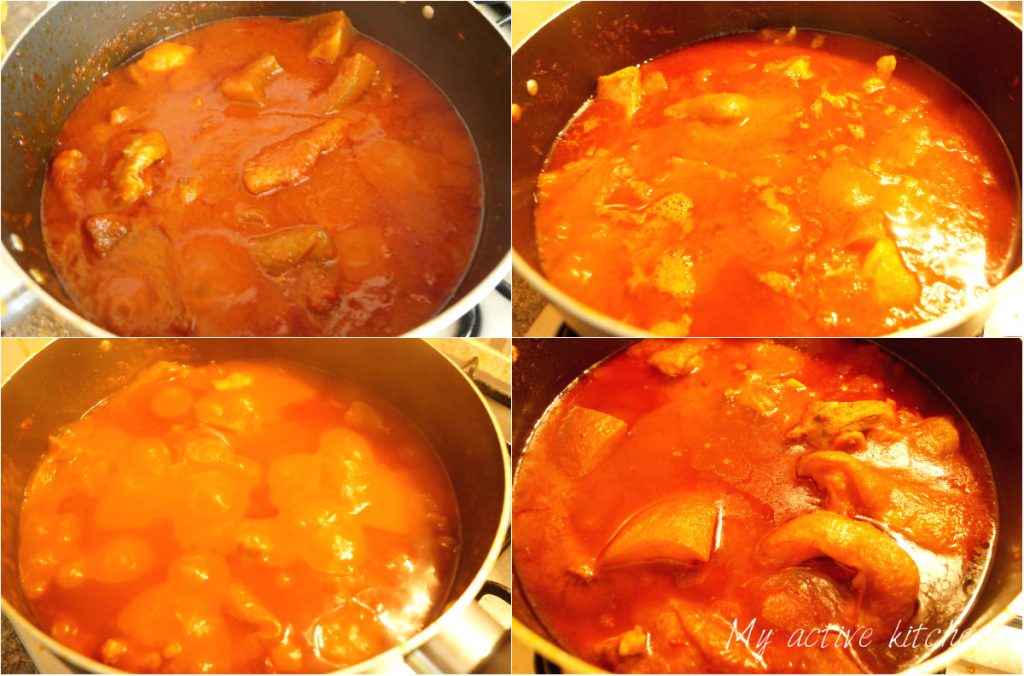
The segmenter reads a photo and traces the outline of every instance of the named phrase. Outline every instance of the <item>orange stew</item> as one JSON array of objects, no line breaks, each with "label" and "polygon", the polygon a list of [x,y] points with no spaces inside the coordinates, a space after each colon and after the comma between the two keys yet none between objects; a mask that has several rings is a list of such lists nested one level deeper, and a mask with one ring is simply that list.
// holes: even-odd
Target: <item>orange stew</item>
[{"label": "orange stew", "polygon": [[985,295],[1007,272],[1019,229],[1019,191],[1008,153],[987,119],[959,89],[920,62],[889,47],[854,37],[794,31],[739,35],[708,41],[598,79],[597,96],[582,108],[553,147],[537,186],[536,231],[543,269],[552,282],[577,299],[613,317],[662,335],[879,335],[934,319]]},{"label": "orange stew", "polygon": [[53,433],[50,448],[30,477],[20,519],[20,567],[22,588],[34,607],[40,625],[61,643],[121,670],[148,672],[327,672],[360,662],[409,638],[431,620],[448,591],[454,571],[460,528],[454,495],[445,470],[425,439],[392,407],[362,389],[284,364],[233,362],[198,367],[160,361],[74,423]]},{"label": "orange stew", "polygon": [[601,667],[624,672],[890,672],[909,665],[940,645],[957,624],[983,578],[995,530],[995,490],[985,454],[967,421],[913,371],[873,346],[848,342],[786,342],[732,340],[642,341],[591,370],[547,411],[531,438],[517,468],[513,507],[515,571],[542,626],[567,650]]},{"label": "orange stew", "polygon": [[199,28],[152,47],[134,62],[111,71],[81,101],[59,136],[43,197],[43,228],[49,256],[64,286],[85,317],[118,334],[295,335],[400,334],[426,321],[448,300],[468,267],[480,231],[481,189],[478,159],[467,129],[443,93],[400,55],[356,32],[342,11],[303,19],[251,18],[223,21]]}]

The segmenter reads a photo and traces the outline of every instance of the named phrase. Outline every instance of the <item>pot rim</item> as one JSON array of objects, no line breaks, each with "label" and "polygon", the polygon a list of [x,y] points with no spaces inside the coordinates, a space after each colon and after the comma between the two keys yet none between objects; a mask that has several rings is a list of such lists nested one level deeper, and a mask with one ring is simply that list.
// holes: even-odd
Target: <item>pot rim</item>
[{"label": "pot rim", "polygon": [[[483,300],[512,270],[511,241],[503,257],[478,284],[458,298],[453,295],[439,311],[419,325],[398,336],[402,337],[430,337],[439,335],[440,331],[457,321]],[[22,288],[28,289],[50,310],[79,331],[89,336],[104,337],[119,336],[92,322],[53,296],[25,271],[8,250],[8,242],[4,240],[0,255],[0,264],[13,270],[18,277]],[[8,48],[7,53],[0,62],[0,67],[4,67],[16,52],[22,41],[51,10],[65,0],[48,4],[29,24]],[[481,13],[491,29],[508,45],[508,39],[496,25]],[[372,335],[355,335],[354,337],[379,337]],[[481,226],[486,215],[481,211]],[[479,12],[478,8],[467,0],[468,4]],[[55,281],[62,286],[58,277],[54,276]],[[473,253],[474,259],[478,252],[476,248]]]},{"label": "pot rim", "polygon": [[[665,337],[616,319],[577,300],[549,281],[545,275],[526,260],[512,245],[512,265],[515,272],[525,278],[534,289],[563,313],[578,319],[599,330],[606,336]],[[1008,269],[1006,276],[990,289],[983,297],[976,299],[934,319],[907,327],[898,331],[871,337],[932,337],[946,335],[976,316],[987,316],[996,302],[1001,299],[1007,281],[1016,276],[1024,276],[1024,265],[1020,265],[1015,269]],[[582,3],[577,0],[556,11],[512,49],[512,59],[538,33],[562,15]],[[1022,227],[1019,223],[1015,239],[1018,248],[1011,253],[1011,265],[1015,259],[1019,260],[1022,237]],[[989,0],[979,0],[987,7],[1009,21]],[[1019,31],[1024,29],[1014,24]],[[513,124],[513,145],[515,136]],[[1018,174],[1018,191],[1020,178]]]},{"label": "pot rim", "polygon": [[[476,397],[478,405],[484,410],[490,421],[501,456],[504,486],[501,511],[487,555],[463,592],[426,626],[406,641],[359,663],[331,673],[347,673],[392,672],[395,664],[434,638],[442,629],[448,619],[461,613],[471,604],[476,602],[476,596],[480,592],[504,549],[504,540],[510,524],[511,486],[510,457],[501,428],[493,412],[480,391],[465,372],[448,356],[427,340],[418,340],[444,360],[457,372]],[[52,653],[64,662],[85,669],[91,673],[127,673],[88,657],[60,643],[27,618],[3,595],[0,599],[0,611],[9,618],[19,632],[26,631],[34,639],[40,642]],[[53,339],[17,367],[3,382],[3,387],[33,359],[60,339]],[[188,338],[154,338],[154,340],[188,340]]]}]

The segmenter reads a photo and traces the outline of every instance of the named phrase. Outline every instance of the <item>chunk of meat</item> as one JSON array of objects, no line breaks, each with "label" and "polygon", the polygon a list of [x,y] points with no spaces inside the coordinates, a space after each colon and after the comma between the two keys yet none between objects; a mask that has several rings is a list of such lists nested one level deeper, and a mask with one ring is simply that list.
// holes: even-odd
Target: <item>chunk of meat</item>
[{"label": "chunk of meat", "polygon": [[618,640],[617,652],[620,657],[629,657],[647,654],[650,652],[650,639],[649,635],[640,625],[636,625],[631,629],[621,634]]},{"label": "chunk of meat", "polygon": [[913,306],[917,301],[921,292],[920,282],[906,267],[894,242],[887,237],[877,241],[864,260],[864,274],[873,281],[874,294],[879,303],[891,306]]},{"label": "chunk of meat", "polygon": [[787,77],[795,81],[810,79],[814,76],[810,68],[810,58],[806,56],[802,56],[780,61],[775,61],[765,64],[764,68],[764,72],[769,73],[781,73]]},{"label": "chunk of meat", "polygon": [[788,568],[772,574],[758,584],[760,600],[760,617],[774,627],[791,634],[801,629],[808,630],[842,623],[844,599],[834,581],[816,571],[800,568]]},{"label": "chunk of meat", "polygon": [[791,26],[786,32],[779,29],[771,28],[765,28],[758,31],[758,37],[763,40],[770,42],[776,45],[792,43],[795,39],[798,32],[795,26]]},{"label": "chunk of meat", "polygon": [[[820,451],[803,456],[797,466],[797,475],[810,478],[827,493],[826,507],[831,511],[850,516],[859,515],[867,516],[906,536],[911,540],[933,551],[945,552],[962,550],[962,533],[965,529],[959,509],[963,496],[951,491],[940,490],[872,466],[845,453],[833,451]],[[957,506],[957,509],[936,509],[937,505]]]},{"label": "chunk of meat", "polygon": [[249,240],[250,255],[259,268],[269,275],[276,276],[284,273],[303,262],[323,263],[333,259],[335,251],[333,243],[328,233],[318,226],[299,226]]},{"label": "chunk of meat", "polygon": [[598,78],[596,99],[601,100],[608,100],[619,104],[624,110],[627,120],[631,120],[641,104],[642,93],[640,69],[634,66],[629,66],[610,74]]},{"label": "chunk of meat", "polygon": [[126,123],[131,115],[131,110],[126,106],[121,106],[111,110],[109,117],[109,121],[111,125],[115,126]]},{"label": "chunk of meat", "polygon": [[876,71],[879,77],[887,81],[891,76],[895,69],[897,63],[895,55],[885,55],[876,60]]},{"label": "chunk of meat", "polygon": [[642,92],[644,96],[649,96],[661,93],[668,90],[668,85],[667,80],[663,73],[659,71],[652,71],[643,74],[641,82],[642,88]]},{"label": "chunk of meat", "polygon": [[917,449],[932,457],[938,458],[951,456],[957,452],[960,446],[960,438],[958,429],[952,421],[945,417],[937,416],[926,418],[909,431],[909,437]]},{"label": "chunk of meat", "polygon": [[324,113],[332,112],[357,100],[374,82],[378,74],[378,68],[371,58],[361,53],[357,53],[344,59],[336,77],[321,96],[317,107]]},{"label": "chunk of meat", "polygon": [[891,440],[896,434],[889,428],[897,423],[895,406],[892,401],[863,400],[848,402],[813,402],[808,406],[800,423],[787,433],[786,438],[790,443],[802,443],[814,450],[830,449],[855,450],[865,448],[867,433],[874,433],[881,440]]},{"label": "chunk of meat", "polygon": [[647,208],[645,213],[648,218],[648,225],[652,217],[655,217],[655,222],[676,227],[685,234],[691,233],[694,227],[692,214],[693,202],[689,197],[682,193],[671,193],[661,198]]},{"label": "chunk of meat", "polygon": [[757,200],[751,203],[749,220],[764,242],[780,248],[789,247],[796,239],[802,228],[801,220],[786,203],[786,198],[780,199],[781,190],[773,186],[763,186],[756,189]]},{"label": "chunk of meat", "polygon": [[719,513],[718,507],[709,499],[693,496],[682,496],[658,503],[642,510],[630,518],[612,538],[599,557],[598,562],[603,568],[654,563],[674,563],[689,564],[709,561],[713,549]]},{"label": "chunk of meat", "polygon": [[325,616],[318,617],[311,631],[314,635],[322,637],[322,647],[316,656],[321,660],[341,666],[353,665],[380,653],[392,646],[396,641],[391,632],[378,618],[376,613],[360,604],[349,601],[336,610]]},{"label": "chunk of meat", "polygon": [[878,61],[874,61],[874,70],[877,74],[866,79],[861,85],[866,92],[870,94],[886,88],[886,85],[892,77],[893,73],[896,69],[896,57],[890,53],[879,57]]},{"label": "chunk of meat", "polygon": [[605,413],[576,405],[563,419],[559,432],[562,451],[559,457],[561,467],[571,475],[579,477],[589,473],[598,465],[603,462],[625,436],[627,431],[627,424],[620,419]]},{"label": "chunk of meat", "polygon": [[297,24],[311,26],[315,29],[308,55],[311,60],[331,63],[335,63],[338,57],[345,54],[355,38],[356,33],[351,21],[344,12],[339,10],[297,20]]},{"label": "chunk of meat", "polygon": [[826,206],[845,212],[857,213],[876,203],[880,186],[878,179],[865,169],[851,164],[845,161],[838,161],[823,172],[818,182],[818,193]]},{"label": "chunk of meat", "polygon": [[703,364],[703,355],[707,350],[715,345],[713,340],[691,339],[683,341],[676,341],[670,346],[655,352],[648,357],[648,363],[666,376],[675,377],[688,375],[700,369]]},{"label": "chunk of meat", "polygon": [[773,530],[758,543],[754,561],[766,568],[783,568],[800,564],[811,559],[826,557],[857,571],[851,583],[853,589],[859,596],[859,620],[863,625],[880,629],[891,628],[899,620],[907,621],[914,616],[920,580],[918,568],[911,557],[890,537],[871,525],[824,510],[818,510],[795,518]]},{"label": "chunk of meat", "polygon": [[252,592],[239,583],[232,583],[227,587],[225,599],[225,612],[229,616],[255,626],[257,630],[256,635],[264,639],[276,639],[282,635],[282,623],[274,614],[256,599]]},{"label": "chunk of meat", "polygon": [[737,124],[749,117],[753,107],[753,101],[747,96],[736,93],[712,93],[701,95],[669,106],[664,111],[667,116],[679,118],[690,118],[709,123],[726,123]]},{"label": "chunk of meat", "polygon": [[755,652],[746,640],[733,634],[732,624],[717,612],[702,605],[677,599],[670,602],[685,632],[693,643],[697,645],[704,657],[715,670],[724,673],[763,673],[767,671],[767,666],[762,656]]},{"label": "chunk of meat", "polygon": [[66,208],[76,216],[81,214],[84,204],[83,198],[79,191],[83,179],[87,164],[84,154],[77,149],[71,148],[60,152],[54,158],[51,165],[51,174],[62,202]]},{"label": "chunk of meat", "polygon": [[137,82],[144,82],[147,74],[163,73],[182,67],[189,61],[196,51],[194,47],[187,45],[183,45],[170,41],[165,41],[147,50],[139,60],[127,68],[128,75]]},{"label": "chunk of meat", "polygon": [[120,199],[126,203],[131,203],[152,191],[152,179],[145,174],[149,168],[168,154],[168,147],[165,137],[159,131],[151,130],[134,136],[125,148],[121,159],[116,166],[114,172],[114,181],[117,186]]},{"label": "chunk of meat", "polygon": [[265,87],[273,77],[284,71],[274,55],[265,53],[236,73],[225,78],[221,83],[222,94],[228,99],[263,106],[265,102]]},{"label": "chunk of meat", "polygon": [[696,281],[693,274],[694,258],[680,250],[664,252],[658,259],[649,280],[644,278],[642,274],[634,273],[634,277],[630,281],[631,288],[639,284],[649,281],[660,291],[676,297],[681,300],[688,300],[694,293],[696,289]]},{"label": "chunk of meat", "polygon": [[879,211],[870,211],[860,215],[856,220],[846,236],[845,242],[848,247],[858,247],[862,246],[866,248],[873,247],[877,241],[888,237],[888,232],[885,225],[883,213]]},{"label": "chunk of meat", "polygon": [[292,185],[306,179],[320,155],[332,151],[345,141],[346,122],[337,118],[332,118],[308,129],[299,132],[279,142],[267,146],[245,164],[243,176],[244,183],[249,192],[258,195],[276,188]]},{"label": "chunk of meat", "polygon": [[101,257],[106,255],[131,229],[131,224],[125,216],[117,214],[103,214],[88,217],[85,222],[85,228],[91,239],[94,249]]},{"label": "chunk of meat", "polygon": [[154,565],[155,556],[149,544],[143,540],[135,537],[120,537],[109,541],[102,548],[90,555],[86,561],[85,573],[87,577],[103,583],[119,584],[138,579],[147,573]]}]

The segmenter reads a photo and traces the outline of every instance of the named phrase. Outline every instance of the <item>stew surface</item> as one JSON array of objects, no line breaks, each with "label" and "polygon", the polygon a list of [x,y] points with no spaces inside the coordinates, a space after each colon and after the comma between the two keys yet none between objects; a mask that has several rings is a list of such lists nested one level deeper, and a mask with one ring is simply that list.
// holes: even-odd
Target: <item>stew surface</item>
[{"label": "stew surface", "polygon": [[40,625],[68,647],[123,670],[139,672],[327,672],[358,663],[407,639],[431,620],[448,592],[456,565],[460,526],[454,494],[445,470],[424,437],[395,409],[361,388],[288,365],[266,362],[227,362],[201,367],[161,361],[51,438],[51,445],[30,478],[21,512],[19,558],[22,588],[34,607]]},{"label": "stew surface", "polygon": [[849,36],[794,31],[736,35],[704,42],[598,79],[597,96],[588,101],[560,135],[538,180],[535,226],[543,270],[550,280],[575,298],[610,316],[663,335],[880,335],[936,318],[986,294],[1006,273],[1019,230],[1019,186],[1004,146],[988,120],[960,90],[922,63],[885,45]]},{"label": "stew surface", "polygon": [[513,503],[514,567],[537,620],[562,647],[594,664],[620,672],[893,672],[936,649],[956,626],[982,580],[995,533],[995,490],[986,457],[972,429],[947,400],[901,363],[871,345],[830,341],[797,343],[736,340],[652,341],[639,343],[593,368],[553,404],[536,427],[518,464]]},{"label": "stew surface", "polygon": [[43,229],[48,253],[62,283],[85,317],[116,333],[150,335],[198,334],[392,335],[402,333],[426,321],[447,302],[468,267],[479,235],[481,208],[480,170],[472,138],[444,94],[413,66],[390,49],[357,34],[343,12],[301,19],[253,18],[219,21],[151,47],[138,59],[107,74],[80,103],[61,131],[43,196]]}]

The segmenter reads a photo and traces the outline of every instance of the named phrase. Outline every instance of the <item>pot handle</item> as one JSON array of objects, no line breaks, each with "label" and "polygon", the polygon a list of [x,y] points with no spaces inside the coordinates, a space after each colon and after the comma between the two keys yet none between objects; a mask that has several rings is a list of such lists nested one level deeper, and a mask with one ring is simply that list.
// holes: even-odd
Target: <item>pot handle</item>
[{"label": "pot handle", "polygon": [[510,652],[510,632],[497,622],[478,604],[474,602],[469,604],[460,612],[450,615],[443,620],[439,633],[427,643],[406,657],[405,662],[414,672],[419,674],[508,673]]},{"label": "pot handle", "polygon": [[5,328],[11,326],[40,307],[39,297],[32,289],[25,285],[19,285],[12,289],[4,295],[0,304],[2,308],[2,321]]}]

